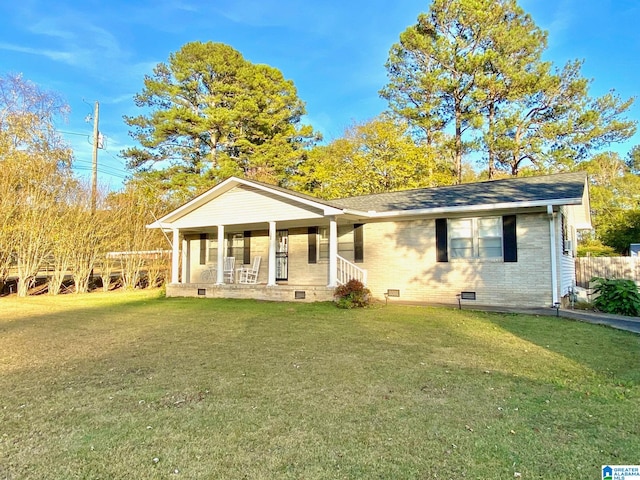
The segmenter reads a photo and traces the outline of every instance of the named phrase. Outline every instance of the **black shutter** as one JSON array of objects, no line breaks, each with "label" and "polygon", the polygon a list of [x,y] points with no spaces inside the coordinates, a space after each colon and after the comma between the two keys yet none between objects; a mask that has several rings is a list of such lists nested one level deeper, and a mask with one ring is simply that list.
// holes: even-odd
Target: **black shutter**
[{"label": "black shutter", "polygon": [[208,236],[205,232],[204,234],[200,234],[200,256],[199,261],[200,265],[205,265],[206,263],[206,258],[207,254],[206,250],[207,244],[207,238]]},{"label": "black shutter", "polygon": [[308,264],[317,264],[317,227],[308,227]]},{"label": "black shutter", "polygon": [[243,236],[244,243],[243,247],[243,264],[251,264],[251,231],[244,231]]},{"label": "black shutter", "polygon": [[516,215],[503,216],[503,254],[504,262],[517,262],[517,249],[516,226]]},{"label": "black shutter", "polygon": [[363,228],[363,224],[354,224],[354,263],[362,263],[364,260],[364,251]]},{"label": "black shutter", "polygon": [[436,258],[437,262],[448,262],[447,219],[445,218],[435,219],[436,235]]}]

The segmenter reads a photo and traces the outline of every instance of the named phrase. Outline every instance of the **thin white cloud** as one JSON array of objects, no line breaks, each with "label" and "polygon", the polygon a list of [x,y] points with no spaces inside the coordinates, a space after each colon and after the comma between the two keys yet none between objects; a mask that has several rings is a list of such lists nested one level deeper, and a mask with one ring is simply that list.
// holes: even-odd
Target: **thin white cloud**
[{"label": "thin white cloud", "polygon": [[120,95],[102,100],[102,103],[106,103],[111,105],[115,105],[128,102],[132,102],[132,100],[135,95],[135,93],[126,93]]},{"label": "thin white cloud", "polygon": [[42,20],[28,26],[28,31],[38,35],[44,35],[63,39],[72,40],[74,36],[73,32],[69,30],[59,28],[56,26],[51,24],[45,20]]},{"label": "thin white cloud", "polygon": [[[321,36],[335,36],[336,23],[342,19],[336,14],[334,6],[320,2],[311,6],[295,0],[220,0],[210,7],[212,12],[237,24],[261,28],[283,27],[295,31],[302,31]],[[349,29],[342,29],[343,36],[349,34]]]},{"label": "thin white cloud", "polygon": [[[117,37],[109,31],[94,23],[84,16],[72,11],[64,11],[48,15],[44,11],[38,20],[28,24],[25,30],[31,37],[20,41],[29,41],[30,46],[24,46],[14,42],[8,43],[0,43],[2,49],[42,56],[94,74],[100,74],[107,66],[112,70],[127,57],[127,53],[123,50]],[[32,46],[34,45],[46,45],[46,47]]]},{"label": "thin white cloud", "polygon": [[169,8],[191,12],[197,12],[199,11],[198,7],[188,2],[177,1],[173,0],[169,0],[165,2],[164,1],[164,5]]},{"label": "thin white cloud", "polygon": [[3,50],[29,54],[49,58],[50,60],[62,62],[71,65],[75,66],[79,65],[77,56],[73,52],[60,51],[30,47],[1,42],[0,43],[0,49]]},{"label": "thin white cloud", "polygon": [[272,8],[269,2],[258,0],[246,0],[241,2],[235,1],[221,1],[214,9],[218,14],[236,23],[259,27],[266,27],[281,26],[286,24],[286,12],[290,12],[291,5],[282,5],[277,9]]}]

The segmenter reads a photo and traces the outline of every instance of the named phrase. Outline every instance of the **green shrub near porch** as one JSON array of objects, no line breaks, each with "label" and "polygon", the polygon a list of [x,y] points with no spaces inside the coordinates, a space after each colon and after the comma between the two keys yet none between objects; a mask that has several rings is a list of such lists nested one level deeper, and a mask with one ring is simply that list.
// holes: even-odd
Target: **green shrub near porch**
[{"label": "green shrub near porch", "polygon": [[364,286],[362,282],[356,279],[351,279],[346,284],[337,286],[334,293],[336,300],[336,305],[340,308],[348,309],[356,307],[364,307],[370,304],[370,290]]}]

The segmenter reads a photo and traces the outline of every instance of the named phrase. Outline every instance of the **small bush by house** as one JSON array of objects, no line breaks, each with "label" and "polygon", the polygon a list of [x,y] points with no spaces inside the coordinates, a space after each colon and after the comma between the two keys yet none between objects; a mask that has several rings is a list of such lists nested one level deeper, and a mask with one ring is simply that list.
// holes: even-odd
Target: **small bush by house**
[{"label": "small bush by house", "polygon": [[370,290],[365,287],[363,283],[355,279],[351,279],[346,284],[338,286],[335,290],[334,295],[338,307],[348,309],[356,307],[366,307],[370,302]]}]

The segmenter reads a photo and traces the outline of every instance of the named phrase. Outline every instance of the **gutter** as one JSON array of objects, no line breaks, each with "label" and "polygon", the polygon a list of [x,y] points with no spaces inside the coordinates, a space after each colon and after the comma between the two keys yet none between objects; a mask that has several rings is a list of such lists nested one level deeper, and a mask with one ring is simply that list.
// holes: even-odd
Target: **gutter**
[{"label": "gutter", "polygon": [[494,204],[467,205],[461,206],[417,209],[386,211],[379,212],[374,210],[368,211],[346,208],[343,210],[345,214],[351,214],[371,218],[401,217],[404,216],[429,215],[463,212],[474,212],[507,209],[538,207],[545,207],[582,204],[582,198],[567,198],[551,201],[536,201],[506,202]]}]

